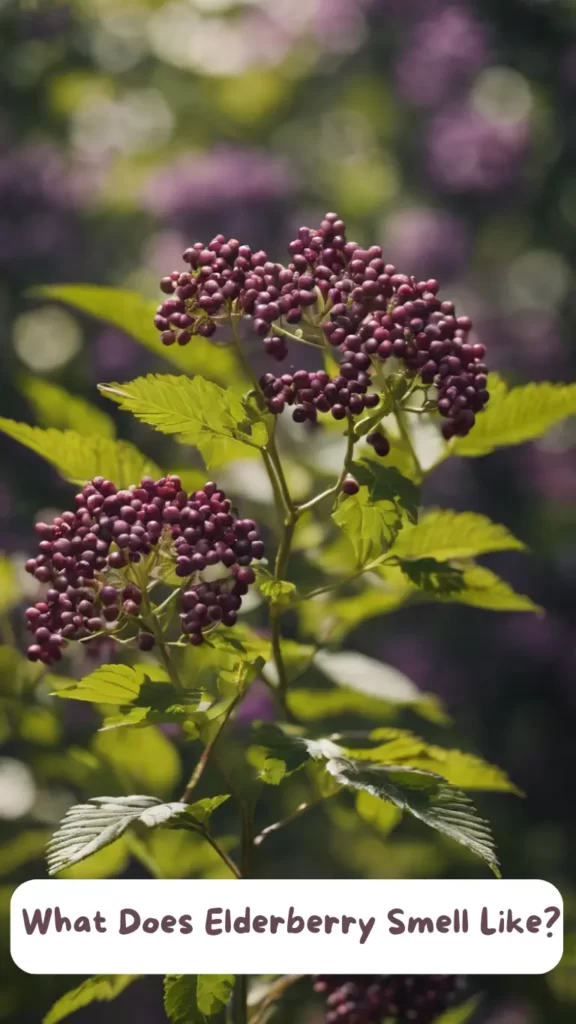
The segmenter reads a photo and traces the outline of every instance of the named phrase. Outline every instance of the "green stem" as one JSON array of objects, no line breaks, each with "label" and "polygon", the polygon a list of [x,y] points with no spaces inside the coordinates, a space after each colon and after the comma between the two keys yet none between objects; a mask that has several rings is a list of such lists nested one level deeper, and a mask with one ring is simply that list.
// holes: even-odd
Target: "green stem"
[{"label": "green stem", "polygon": [[247,1024],[248,1018],[247,1000],[248,988],[248,975],[237,975],[232,1000],[232,1016],[233,1024]]},{"label": "green stem", "polygon": [[214,736],[206,745],[194,769],[181,798],[181,803],[190,803],[192,798],[193,791],[202,776],[217,742],[221,735],[234,709],[244,696],[244,693],[240,693],[231,704],[223,718],[221,723]]},{"label": "green stem", "polygon": [[205,829],[201,829],[200,833],[203,837],[215,851],[238,880],[243,877],[239,867],[234,861],[219,845],[216,839]]},{"label": "green stem", "polygon": [[397,406],[394,410],[401,436],[412,458],[418,483],[421,483],[424,475],[407,425],[405,412],[401,407]]},{"label": "green stem", "polygon": [[277,324],[275,324],[274,331],[300,343],[306,344],[317,349],[322,349],[325,347],[321,344],[313,341],[290,332]]},{"label": "green stem", "polygon": [[321,595],[329,592],[354,581],[365,573],[371,571],[379,566],[390,562],[392,564],[393,560],[384,555],[368,563],[364,566],[350,574],[332,583],[323,586],[308,592],[301,597],[299,603],[304,602]]},{"label": "green stem", "polygon": [[352,416],[348,415],[347,446],[342,469],[335,484],[308,501],[297,508],[297,515],[299,516],[315,507],[328,497],[335,496],[339,493],[345,478],[350,469],[353,458],[354,447],[355,443],[354,428],[354,422]]}]

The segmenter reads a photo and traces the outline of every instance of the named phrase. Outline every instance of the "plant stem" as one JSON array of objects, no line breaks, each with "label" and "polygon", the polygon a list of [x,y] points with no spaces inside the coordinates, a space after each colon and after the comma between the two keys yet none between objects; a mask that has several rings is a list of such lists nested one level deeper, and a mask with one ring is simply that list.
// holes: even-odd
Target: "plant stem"
[{"label": "plant stem", "polygon": [[297,514],[298,516],[310,510],[327,498],[338,494],[352,462],[355,442],[354,431],[354,424],[352,416],[348,415],[347,444],[343,466],[337,480],[333,486],[325,490],[297,508]]},{"label": "plant stem", "polygon": [[187,785],[181,798],[181,802],[190,804],[193,791],[201,777],[208,763],[210,757],[234,709],[243,697],[245,693],[240,693],[231,704],[223,718],[221,723],[214,736],[206,745],[194,769]]},{"label": "plant stem", "polygon": [[273,330],[297,342],[306,344],[321,350],[325,347],[320,343],[314,342],[290,332],[276,323]]},{"label": "plant stem", "polygon": [[405,411],[400,406],[396,406],[394,411],[402,439],[408,449],[414,463],[415,470],[418,484],[422,482],[423,476],[423,472],[415,449],[410,434],[407,424]]},{"label": "plant stem", "polygon": [[232,1000],[232,1017],[234,1024],[247,1024],[248,1016],[247,1003],[248,979],[248,975],[237,975],[234,988]]},{"label": "plant stem", "polygon": [[254,839],[254,845],[259,846],[268,835],[278,831],[296,820],[309,810],[319,806],[327,797],[320,797],[314,800],[300,804],[293,813],[289,815],[285,818],[274,823],[264,828]]},{"label": "plant stem", "polygon": [[216,839],[205,829],[200,829],[200,833],[220,857],[237,879],[241,879],[243,877],[239,867],[234,861],[219,845]]}]

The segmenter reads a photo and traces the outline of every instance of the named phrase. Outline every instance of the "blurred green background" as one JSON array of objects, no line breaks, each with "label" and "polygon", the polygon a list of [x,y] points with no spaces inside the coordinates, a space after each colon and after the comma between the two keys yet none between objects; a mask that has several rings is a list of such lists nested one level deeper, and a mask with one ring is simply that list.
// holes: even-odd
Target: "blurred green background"
[{"label": "blurred green background", "polygon": [[[36,284],[82,281],[131,288],[155,298],[158,279],[178,265],[184,247],[221,231],[281,259],[285,243],[302,223],[317,223],[328,208],[337,210],[358,242],[384,244],[386,257],[410,274],[439,277],[443,291],[473,318],[494,367],[511,382],[574,380],[576,220],[576,1],[562,0],[145,0],[0,1],[0,414],[34,422],[28,379],[38,375],[102,406],[94,385],[166,366],[122,334],[26,294]],[[500,570],[548,611],[545,618],[430,606],[371,621],[353,634],[352,646],[399,668],[422,688],[440,694],[457,721],[456,742],[503,766],[529,795],[524,803],[507,797],[479,802],[493,823],[507,877],[544,877],[560,886],[570,911],[575,883],[574,738],[576,723],[576,473],[574,420],[539,442],[477,460],[452,460],[428,481],[425,504],[481,511],[511,529],[532,548],[533,557],[497,556]],[[432,840],[389,844],[383,869],[382,842],[358,836],[346,818],[331,822],[306,820],[274,842],[268,874],[430,875],[470,870]],[[63,507],[70,490],[36,457],[4,439],[0,446],[0,541],[22,586],[29,586],[21,568],[33,542],[32,524],[39,509]],[[567,966],[548,977],[487,979],[487,1000],[476,1019],[490,1024],[535,1024],[576,1020],[576,968]],[[24,815],[51,829],[71,799],[67,788],[39,784],[23,752],[8,745],[0,754],[0,815],[13,838]],[[35,979],[36,999],[25,976],[10,974],[2,1014],[23,1024],[38,1020],[65,981]],[[163,1019],[159,991],[152,981],[110,1006],[80,1013],[82,1021],[130,1013],[151,1024]],[[324,850],[312,868],[299,861],[299,828]],[[116,423],[154,456],[161,441],[130,427],[125,416]],[[319,1011],[303,999],[298,1018],[314,1022]],[[11,887],[2,888],[4,911]]]}]

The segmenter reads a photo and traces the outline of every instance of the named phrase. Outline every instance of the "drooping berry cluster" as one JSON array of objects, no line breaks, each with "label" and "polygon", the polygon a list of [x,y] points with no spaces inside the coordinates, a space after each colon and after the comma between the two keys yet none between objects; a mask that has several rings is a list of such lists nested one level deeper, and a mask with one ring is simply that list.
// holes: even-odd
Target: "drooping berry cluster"
[{"label": "drooping berry cluster", "polygon": [[346,226],[336,213],[328,213],[317,230],[303,226],[288,247],[292,261],[286,266],[271,262],[264,251],[253,253],[249,247],[219,235],[206,247],[199,242],[182,254],[191,271],[175,272],[161,281],[161,289],[169,296],[158,309],[155,323],[165,344],[187,344],[193,332],[209,336],[230,316],[247,316],[269,355],[280,361],[287,356],[286,332],[292,333],[297,323],[304,336],[320,345],[323,337],[340,355],[339,375],[332,380],[324,373],[266,374],[261,381],[271,413],[279,414],[291,404],[295,421],[315,420],[318,412],[331,412],[336,419],[358,414],[378,403],[368,389],[375,366],[396,359],[406,377],[419,380],[427,395],[428,407],[436,407],[446,420],[442,431],[446,438],[466,435],[489,399],[484,346],[470,342],[471,322],[468,317],[457,317],[453,303],[439,300],[437,280],[418,281],[385,262],[380,245],[364,249],[346,238]]},{"label": "drooping berry cluster", "polygon": [[205,629],[220,622],[233,626],[242,597],[255,578],[249,562],[262,557],[265,550],[254,521],[237,519],[232,513],[230,500],[212,481],[188,497],[176,475],[156,481],[145,476],[137,487],[119,491],[113,483],[98,476],[76,496],[76,512],[66,511],[50,524],[40,523],[35,526],[40,538],[38,555],[26,562],[26,569],[48,588],[42,599],[26,611],[27,626],[34,634],[34,642],[28,649],[28,658],[50,664],[58,660],[67,641],[83,639],[132,618],[141,630],[137,639],[141,649],[151,649],[155,640],[142,618],[143,592],[122,572],[155,550],[184,582],[181,600],[183,628],[193,643],[200,643]]},{"label": "drooping berry cluster", "polygon": [[386,1018],[402,1024],[429,1024],[459,1000],[465,988],[463,979],[453,976],[367,976],[347,977],[335,976],[317,976],[314,980],[315,991],[326,995],[326,1024],[378,1024]]}]

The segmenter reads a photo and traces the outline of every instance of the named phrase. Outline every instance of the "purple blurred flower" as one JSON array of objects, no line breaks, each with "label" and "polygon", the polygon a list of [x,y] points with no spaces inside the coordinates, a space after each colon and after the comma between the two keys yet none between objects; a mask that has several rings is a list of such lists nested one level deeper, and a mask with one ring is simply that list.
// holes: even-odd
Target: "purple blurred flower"
[{"label": "purple blurred flower", "polygon": [[465,220],[447,211],[425,207],[410,207],[392,214],[386,221],[384,227],[384,246],[387,259],[394,263],[404,271],[419,277],[452,275],[466,263],[471,248],[471,239]]},{"label": "purple blurred flower", "polygon": [[396,67],[396,79],[399,92],[410,103],[421,106],[433,106],[448,98],[455,90],[469,83],[480,68],[484,66],[488,58],[488,45],[486,28],[466,7],[450,5],[434,16],[428,16],[415,27],[410,44],[400,55]]},{"label": "purple blurred flower", "polygon": [[246,697],[241,703],[235,716],[235,720],[243,725],[248,724],[255,720],[268,721],[274,721],[276,717],[276,709],[273,696],[270,691],[263,682],[257,680],[251,687]]},{"label": "purple blurred flower", "polygon": [[96,188],[96,179],[83,167],[73,167],[51,143],[31,144],[18,148],[12,147],[4,137],[0,154],[0,267],[6,272],[17,271],[37,261],[49,261],[52,268],[64,273],[64,268],[75,266],[81,245],[79,211]]},{"label": "purple blurred flower", "polygon": [[517,179],[530,139],[529,121],[523,118],[513,121],[489,120],[466,104],[434,116],[430,123],[427,140],[427,152],[430,174],[439,186],[453,192],[492,192],[510,185]]},{"label": "purple blurred flower", "polygon": [[207,153],[188,154],[154,174],[148,183],[143,195],[143,204],[148,211],[160,217],[179,217],[203,212],[209,209],[220,209],[227,205],[282,201],[286,195],[294,191],[296,184],[293,174],[283,159],[261,150],[221,146]]}]

